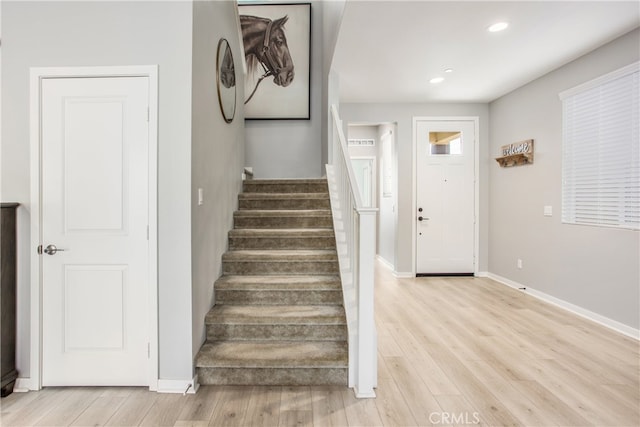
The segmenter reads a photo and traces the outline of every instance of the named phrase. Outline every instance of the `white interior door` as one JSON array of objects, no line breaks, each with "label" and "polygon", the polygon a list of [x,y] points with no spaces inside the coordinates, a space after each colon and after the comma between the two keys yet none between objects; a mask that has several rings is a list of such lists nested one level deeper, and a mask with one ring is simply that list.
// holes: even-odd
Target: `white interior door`
[{"label": "white interior door", "polygon": [[149,299],[148,219],[149,81],[147,77],[51,78],[42,80],[41,116],[42,165],[41,176],[41,232],[44,252],[42,256],[42,382],[43,386],[64,385],[148,385]]},{"label": "white interior door", "polygon": [[416,199],[416,274],[470,274],[474,272],[474,216],[474,172],[475,126],[473,121],[431,121],[425,120],[416,122],[416,167],[417,190]]},{"label": "white interior door", "polygon": [[374,158],[352,158],[351,160],[355,177],[359,190],[363,207],[372,207],[374,204],[374,190],[373,186],[374,180],[373,178],[374,174]]}]

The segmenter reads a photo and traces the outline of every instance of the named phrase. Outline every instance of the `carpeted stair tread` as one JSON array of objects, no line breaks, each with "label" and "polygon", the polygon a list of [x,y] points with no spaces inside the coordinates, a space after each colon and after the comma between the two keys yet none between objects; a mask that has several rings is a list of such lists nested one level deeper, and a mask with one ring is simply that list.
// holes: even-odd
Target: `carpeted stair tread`
[{"label": "carpeted stair tread", "polygon": [[305,210],[295,209],[251,209],[249,210],[240,210],[235,212],[233,216],[240,217],[324,217],[328,216],[331,217],[331,211],[328,209],[309,209]]},{"label": "carpeted stair tread", "polygon": [[196,367],[201,368],[275,368],[346,368],[348,363],[348,346],[346,341],[219,341],[205,343],[201,349],[196,359]]},{"label": "carpeted stair tread", "polygon": [[263,193],[258,192],[254,193],[243,193],[239,194],[239,200],[251,200],[256,199],[261,200],[284,199],[288,200],[291,199],[329,199],[329,193],[316,193],[318,192],[310,193]]},{"label": "carpeted stair tread", "polygon": [[251,237],[262,238],[269,237],[276,238],[280,237],[293,238],[301,238],[334,237],[333,229],[323,228],[303,228],[305,229],[295,228],[267,229],[251,229],[247,228],[245,229],[234,229],[229,232],[229,237],[240,237],[247,238]]},{"label": "carpeted stair tread", "polygon": [[241,367],[198,367],[198,379],[201,384],[248,386],[256,385],[269,386],[337,386],[346,387],[348,383],[348,367],[285,367],[281,368]]},{"label": "carpeted stair tread", "polygon": [[252,180],[244,181],[243,186],[243,192],[246,193],[260,192],[269,193],[328,193],[328,187],[326,179],[294,179],[272,180],[264,179],[266,180]]},{"label": "carpeted stair tread", "polygon": [[249,262],[253,261],[262,262],[280,262],[321,261],[338,261],[336,250],[236,250],[227,252],[222,257],[223,262]]},{"label": "carpeted stair tread", "polygon": [[244,228],[231,230],[228,235],[229,241],[229,250],[252,250],[263,249],[276,250],[331,249],[335,249],[335,237],[332,229],[328,228],[306,228],[302,229],[298,228]]},{"label": "carpeted stair tread", "polygon": [[245,181],[244,184],[257,185],[271,185],[294,184],[298,185],[307,184],[322,184],[327,185],[327,180],[324,178],[290,178],[288,179],[256,179]]},{"label": "carpeted stair tread", "polygon": [[269,228],[273,229],[310,228],[319,228],[332,229],[332,215],[330,209],[244,209],[234,212],[234,227],[237,229],[262,229]]},{"label": "carpeted stair tread", "polygon": [[278,275],[258,275],[254,276],[244,275],[227,275],[220,278],[215,282],[216,296],[216,305],[246,305],[250,304],[257,305],[342,305],[343,300],[340,278],[336,275],[290,275],[286,276]]},{"label": "carpeted stair tread", "polygon": [[250,305],[215,305],[205,317],[205,324],[223,323],[228,324],[241,324],[254,325],[258,324],[281,325],[300,325],[304,324],[325,325],[346,324],[346,318],[342,306],[334,305],[284,305],[278,306],[266,305],[262,306]]},{"label": "carpeted stair tread", "polygon": [[253,210],[326,210],[330,209],[330,201],[328,193],[273,193],[260,192],[256,193],[243,193],[239,195],[238,204],[238,209],[242,211]]},{"label": "carpeted stair tread", "polygon": [[313,290],[317,291],[328,290],[341,290],[341,283],[339,277],[334,275],[300,276],[292,275],[272,276],[268,275],[260,276],[230,275],[228,276],[222,276],[215,284],[215,290],[253,290],[257,291],[262,290]]}]

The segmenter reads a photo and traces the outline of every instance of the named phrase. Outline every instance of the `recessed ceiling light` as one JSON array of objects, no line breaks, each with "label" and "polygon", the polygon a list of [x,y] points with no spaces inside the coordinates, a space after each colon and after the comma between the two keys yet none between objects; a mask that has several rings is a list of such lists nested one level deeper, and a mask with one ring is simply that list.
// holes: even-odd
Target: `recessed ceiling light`
[{"label": "recessed ceiling light", "polygon": [[453,69],[452,68],[448,68],[443,71],[446,73],[452,73],[453,71]]},{"label": "recessed ceiling light", "polygon": [[430,80],[430,83],[435,84],[436,84],[440,83],[444,81],[444,78],[442,77],[435,77]]},{"label": "recessed ceiling light", "polygon": [[488,27],[488,31],[491,32],[497,32],[505,30],[508,26],[509,24],[506,22],[498,22]]}]

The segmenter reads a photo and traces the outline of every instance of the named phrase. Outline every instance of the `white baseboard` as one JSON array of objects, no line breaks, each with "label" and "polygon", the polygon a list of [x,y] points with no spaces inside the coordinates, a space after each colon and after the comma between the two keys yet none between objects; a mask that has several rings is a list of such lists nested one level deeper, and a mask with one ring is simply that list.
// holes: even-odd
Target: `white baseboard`
[{"label": "white baseboard", "polygon": [[399,272],[395,271],[393,264],[388,261],[381,256],[380,255],[376,255],[376,259],[386,268],[390,271],[395,278],[414,278],[415,276],[413,273],[409,272]]},{"label": "white baseboard", "polygon": [[509,279],[492,273],[487,273],[487,277],[500,283],[521,291],[541,300],[566,310],[577,315],[592,321],[622,334],[640,341],[640,330],[634,328],[604,316],[568,302]]},{"label": "white baseboard", "polygon": [[30,391],[35,390],[37,390],[37,386],[36,388],[31,378],[17,378],[14,387],[13,391],[16,392],[21,393]]},{"label": "white baseboard", "polygon": [[382,255],[377,254],[376,256],[376,260],[378,261],[386,268],[390,271],[393,272],[394,268],[392,263],[391,263],[381,256]]},{"label": "white baseboard", "polygon": [[[188,387],[188,390],[186,394],[195,394],[199,387],[199,383],[197,381],[197,375],[190,380],[158,380],[156,392],[161,393],[185,393]],[[13,391],[19,393],[38,390],[38,389],[31,378],[17,378]]]},{"label": "white baseboard", "polygon": [[489,277],[489,272],[484,271],[480,271],[476,273],[475,272],[475,277],[480,277],[485,278]]},{"label": "white baseboard", "polygon": [[173,393],[194,394],[198,391],[199,385],[196,374],[191,380],[166,380],[158,379],[157,393]]},{"label": "white baseboard", "polygon": [[415,276],[413,273],[409,272],[403,272],[393,271],[394,278],[395,277],[400,279],[407,278],[415,278]]},{"label": "white baseboard", "polygon": [[354,386],[354,391],[356,398],[361,399],[372,398],[376,398],[376,395],[374,391],[372,389],[370,392],[364,393],[360,393]]}]

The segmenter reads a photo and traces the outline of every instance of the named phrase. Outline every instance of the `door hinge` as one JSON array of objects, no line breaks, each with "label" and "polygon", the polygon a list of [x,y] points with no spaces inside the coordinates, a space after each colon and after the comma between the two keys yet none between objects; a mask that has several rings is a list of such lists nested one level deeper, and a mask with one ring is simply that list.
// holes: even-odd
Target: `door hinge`
[{"label": "door hinge", "polygon": [[147,240],[149,240],[149,228],[148,224],[146,230]]},{"label": "door hinge", "polygon": [[149,122],[150,110],[148,106],[147,109],[147,115],[146,119],[148,123]]},{"label": "door hinge", "polygon": [[147,346],[147,355],[149,359],[150,357],[150,344],[148,341]]}]

